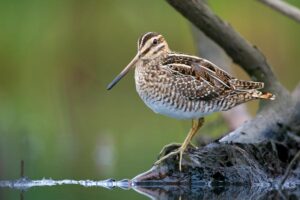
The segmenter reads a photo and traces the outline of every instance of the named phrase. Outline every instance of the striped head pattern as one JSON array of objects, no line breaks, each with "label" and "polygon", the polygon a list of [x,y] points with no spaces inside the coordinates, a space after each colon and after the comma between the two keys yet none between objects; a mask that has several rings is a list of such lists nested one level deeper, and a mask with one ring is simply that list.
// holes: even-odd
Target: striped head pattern
[{"label": "striped head pattern", "polygon": [[134,68],[136,64],[139,60],[151,60],[156,58],[167,54],[170,50],[167,43],[162,35],[159,34],[154,32],[148,32],[140,37],[138,41],[138,52],[136,55],[126,67],[121,71],[119,75],[116,76],[113,80],[107,87],[108,91],[112,88],[128,73],[130,69]]},{"label": "striped head pattern", "polygon": [[168,53],[170,50],[167,43],[162,35],[159,34],[154,32],[148,32],[141,36],[138,41],[138,52],[139,58],[145,60],[149,59],[153,59],[164,54]]}]

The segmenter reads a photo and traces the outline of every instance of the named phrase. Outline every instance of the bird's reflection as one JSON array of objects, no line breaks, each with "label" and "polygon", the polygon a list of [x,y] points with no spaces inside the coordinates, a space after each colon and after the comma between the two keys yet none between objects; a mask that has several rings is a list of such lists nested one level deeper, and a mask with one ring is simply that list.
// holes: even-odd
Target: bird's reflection
[{"label": "bird's reflection", "polygon": [[246,199],[251,200],[276,199],[298,199],[300,193],[299,189],[281,191],[275,190],[265,189],[258,187],[244,187],[238,186],[224,187],[220,187],[210,188],[198,186],[151,186],[137,186],[133,188],[137,192],[150,198],[150,199],[169,200],[199,199],[218,199],[227,200],[238,199],[242,200]]}]

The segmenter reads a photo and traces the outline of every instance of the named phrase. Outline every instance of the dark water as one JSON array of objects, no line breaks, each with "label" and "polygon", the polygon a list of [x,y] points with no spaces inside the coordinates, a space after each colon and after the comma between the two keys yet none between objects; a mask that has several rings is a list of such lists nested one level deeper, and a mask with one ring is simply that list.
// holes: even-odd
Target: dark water
[{"label": "dark water", "polygon": [[[31,180],[27,178],[23,178],[15,180],[0,181],[0,194],[1,199],[5,199],[9,197],[14,197],[14,199],[30,199],[33,197],[39,196],[43,199],[50,199],[54,198],[67,199],[82,199],[82,195],[86,195],[90,199],[120,199],[120,194],[116,194],[122,192],[122,199],[159,199],[163,200],[172,199],[248,199],[254,200],[267,199],[300,199],[300,188],[292,188],[281,190],[274,188],[260,186],[262,187],[244,187],[240,186],[222,187],[210,187],[198,185],[160,185],[136,183],[130,180],[126,180],[116,181],[112,179],[99,181],[87,180],[71,180],[67,179],[63,180],[44,179],[38,180]],[[75,197],[72,193],[76,191],[81,191],[81,195]],[[104,190],[105,190],[110,194],[102,196]],[[77,186],[81,186],[80,190]]]}]

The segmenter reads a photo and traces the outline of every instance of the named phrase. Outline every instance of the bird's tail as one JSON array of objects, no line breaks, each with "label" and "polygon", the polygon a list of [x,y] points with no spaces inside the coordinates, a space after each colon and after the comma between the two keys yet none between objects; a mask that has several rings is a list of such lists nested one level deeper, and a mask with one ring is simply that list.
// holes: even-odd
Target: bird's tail
[{"label": "bird's tail", "polygon": [[268,92],[264,93],[258,90],[264,88],[264,83],[262,82],[247,81],[236,79],[231,79],[230,82],[231,85],[236,91],[245,92],[249,94],[250,93],[252,98],[250,99],[257,98],[255,99],[260,99],[275,100],[275,95],[272,95],[274,94]]},{"label": "bird's tail", "polygon": [[256,90],[253,90],[251,93],[252,97],[259,99],[275,100],[275,95],[271,93],[268,92],[264,93],[260,91]]}]

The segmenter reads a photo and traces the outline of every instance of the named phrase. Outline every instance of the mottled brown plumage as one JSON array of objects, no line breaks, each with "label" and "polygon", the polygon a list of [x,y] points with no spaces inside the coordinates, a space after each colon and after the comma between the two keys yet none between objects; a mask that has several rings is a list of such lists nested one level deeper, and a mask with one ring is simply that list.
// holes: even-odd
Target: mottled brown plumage
[{"label": "mottled brown plumage", "polygon": [[135,67],[135,77],[136,89],[139,95],[148,107],[155,112],[179,119],[192,119],[192,128],[184,142],[180,148],[159,160],[157,164],[168,157],[175,154],[179,153],[179,167],[181,171],[182,154],[190,142],[192,138],[203,123],[203,117],[213,112],[228,110],[233,107],[242,103],[255,99],[269,99],[273,100],[276,97],[270,93],[263,93],[258,90],[263,88],[264,84],[260,82],[238,80],[226,72],[207,60],[197,57],[173,52],[169,49],[168,45],[163,36],[157,33],[149,32],[140,37],[138,41],[138,53],[125,69],[116,77],[108,87],[109,90],[130,70],[128,69]]}]

